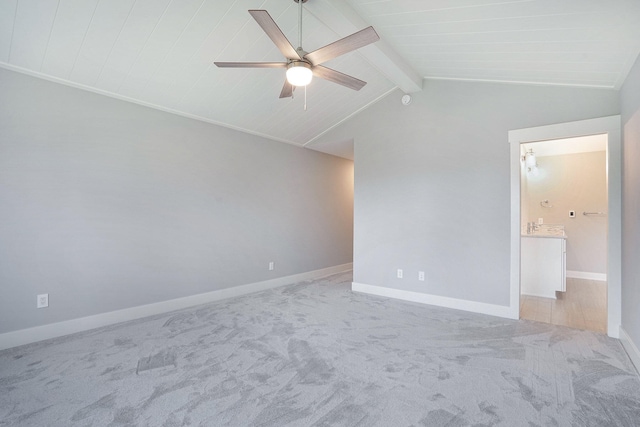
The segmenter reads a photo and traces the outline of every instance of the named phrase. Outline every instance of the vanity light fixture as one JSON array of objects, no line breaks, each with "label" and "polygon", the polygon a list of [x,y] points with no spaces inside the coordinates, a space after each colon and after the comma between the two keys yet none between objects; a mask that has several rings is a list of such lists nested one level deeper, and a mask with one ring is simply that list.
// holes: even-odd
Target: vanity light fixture
[{"label": "vanity light fixture", "polygon": [[533,149],[528,149],[526,153],[523,155],[522,160],[527,168],[527,172],[533,173],[535,175],[539,174],[538,173],[538,169],[537,160],[535,155],[533,151]]}]

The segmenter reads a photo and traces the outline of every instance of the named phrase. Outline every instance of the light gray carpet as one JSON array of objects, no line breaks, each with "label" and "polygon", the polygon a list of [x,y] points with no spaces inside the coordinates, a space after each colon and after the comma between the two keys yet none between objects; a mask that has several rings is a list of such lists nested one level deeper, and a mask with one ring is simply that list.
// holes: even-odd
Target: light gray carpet
[{"label": "light gray carpet", "polygon": [[163,315],[157,316],[0,352],[0,426],[104,426],[108,425],[167,426],[489,426],[640,426],[640,380],[619,342],[595,333],[539,323],[508,320],[351,293],[351,274],[347,273],[308,283],[302,283]]}]

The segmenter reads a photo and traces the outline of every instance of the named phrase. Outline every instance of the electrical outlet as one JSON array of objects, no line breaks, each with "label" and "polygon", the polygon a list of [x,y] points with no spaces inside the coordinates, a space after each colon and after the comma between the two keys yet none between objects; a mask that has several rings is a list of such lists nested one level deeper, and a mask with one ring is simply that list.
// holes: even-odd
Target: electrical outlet
[{"label": "electrical outlet", "polygon": [[539,225],[543,225],[544,221],[543,218],[538,218],[538,223]]},{"label": "electrical outlet", "polygon": [[275,263],[272,261],[270,261],[268,267],[269,271],[273,271],[275,268]]},{"label": "electrical outlet", "polygon": [[44,308],[48,307],[49,304],[48,299],[48,294],[41,294],[37,295],[37,308]]},{"label": "electrical outlet", "polygon": [[425,272],[423,271],[419,271],[418,274],[418,280],[421,281],[425,281]]},{"label": "electrical outlet", "polygon": [[403,271],[402,269],[398,269],[397,272],[397,278],[402,279],[403,277]]}]

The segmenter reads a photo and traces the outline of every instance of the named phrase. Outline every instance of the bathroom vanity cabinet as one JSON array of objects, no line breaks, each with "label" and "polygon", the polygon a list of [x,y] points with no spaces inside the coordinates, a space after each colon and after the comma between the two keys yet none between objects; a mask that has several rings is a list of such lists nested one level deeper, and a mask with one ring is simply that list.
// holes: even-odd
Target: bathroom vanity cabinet
[{"label": "bathroom vanity cabinet", "polygon": [[556,291],[566,292],[566,236],[549,235],[522,235],[521,240],[521,294],[550,298],[556,299]]}]

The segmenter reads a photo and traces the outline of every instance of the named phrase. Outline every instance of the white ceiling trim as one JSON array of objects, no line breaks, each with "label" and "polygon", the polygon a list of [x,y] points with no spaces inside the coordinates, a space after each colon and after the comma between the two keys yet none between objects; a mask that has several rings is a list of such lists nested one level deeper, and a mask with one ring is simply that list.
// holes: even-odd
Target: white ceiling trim
[{"label": "white ceiling trim", "polygon": [[[406,93],[422,91],[422,77],[393,49],[382,39],[373,44],[357,51],[363,57],[374,67]],[[360,30],[370,25],[362,19],[359,14],[343,0],[314,0],[305,4],[305,9],[315,16],[321,22],[339,35],[344,36]]]}]

